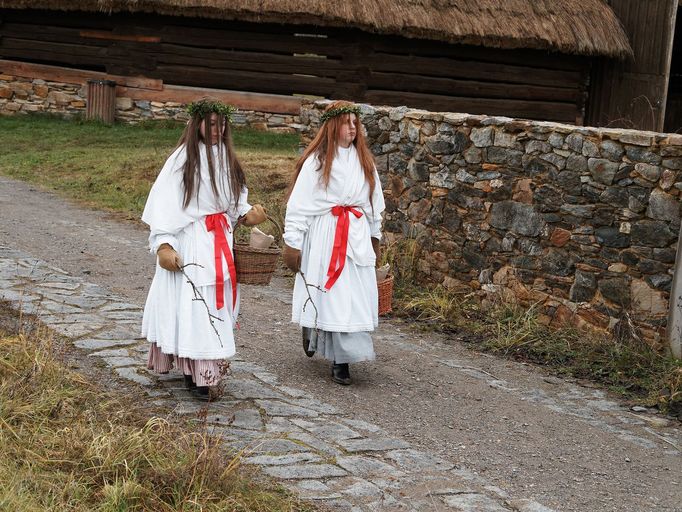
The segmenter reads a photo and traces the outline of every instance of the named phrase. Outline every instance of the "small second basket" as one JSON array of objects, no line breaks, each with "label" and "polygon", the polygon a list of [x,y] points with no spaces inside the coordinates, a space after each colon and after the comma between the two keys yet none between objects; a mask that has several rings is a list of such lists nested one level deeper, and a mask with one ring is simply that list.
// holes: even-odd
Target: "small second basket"
[{"label": "small second basket", "polygon": [[[281,253],[280,247],[262,248],[256,248],[252,247],[248,244],[238,243],[234,243],[234,259],[237,275],[237,282],[243,284],[268,285],[277,266],[277,262]],[[279,231],[279,236],[281,239],[282,233],[281,226],[269,216],[268,218],[276,227]]]},{"label": "small second basket", "polygon": [[384,315],[392,311],[393,283],[394,279],[394,275],[389,275],[384,279],[377,282],[378,292],[378,315]]}]

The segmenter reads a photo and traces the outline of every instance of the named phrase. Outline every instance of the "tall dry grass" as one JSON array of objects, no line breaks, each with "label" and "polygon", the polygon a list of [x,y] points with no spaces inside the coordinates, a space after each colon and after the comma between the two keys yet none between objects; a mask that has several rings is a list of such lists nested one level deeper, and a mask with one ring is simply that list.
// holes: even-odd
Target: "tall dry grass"
[{"label": "tall dry grass", "polygon": [[0,509],[17,512],[50,511],[234,511],[302,511],[311,509],[277,487],[257,480],[240,465],[240,453],[228,451],[206,428],[191,429],[186,425],[179,425],[160,417],[151,417],[129,397],[105,391],[95,383],[70,370],[59,357],[54,339],[42,329],[30,334],[0,334],[0,498]]}]

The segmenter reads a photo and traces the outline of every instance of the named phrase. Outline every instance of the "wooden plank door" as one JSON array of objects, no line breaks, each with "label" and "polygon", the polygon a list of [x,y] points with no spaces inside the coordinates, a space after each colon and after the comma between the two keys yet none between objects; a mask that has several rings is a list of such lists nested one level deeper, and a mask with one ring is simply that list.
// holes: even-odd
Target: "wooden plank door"
[{"label": "wooden plank door", "polygon": [[634,54],[633,58],[621,62],[607,59],[599,60],[594,67],[592,86],[588,111],[588,124],[599,126],[609,126],[631,128],[643,130],[663,131],[670,65],[675,28],[678,0],[609,0],[609,3],[620,20],[629,38]]}]

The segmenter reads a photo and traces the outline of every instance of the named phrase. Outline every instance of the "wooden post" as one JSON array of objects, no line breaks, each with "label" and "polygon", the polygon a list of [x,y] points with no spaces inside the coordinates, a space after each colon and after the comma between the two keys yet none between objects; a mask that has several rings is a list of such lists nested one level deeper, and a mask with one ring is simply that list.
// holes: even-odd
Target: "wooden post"
[{"label": "wooden post", "polygon": [[669,307],[667,327],[667,338],[669,347],[673,355],[678,358],[682,358],[682,228],[681,228],[678,239],[676,260],[673,279],[669,296]]},{"label": "wooden post", "polygon": [[116,103],[116,82],[112,80],[103,80],[91,79],[87,81],[87,96],[86,119],[93,120],[98,120],[110,124],[114,123]]}]

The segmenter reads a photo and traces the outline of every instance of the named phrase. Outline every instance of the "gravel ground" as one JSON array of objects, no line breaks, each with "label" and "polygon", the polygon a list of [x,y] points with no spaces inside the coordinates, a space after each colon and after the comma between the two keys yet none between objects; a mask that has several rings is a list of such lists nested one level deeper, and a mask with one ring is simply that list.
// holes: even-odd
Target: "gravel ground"
[{"label": "gravel ground", "polygon": [[[600,389],[549,376],[542,368],[516,363],[472,351],[458,338],[418,332],[412,325],[395,319],[384,320],[375,338],[378,361],[350,366],[355,383],[346,389],[331,382],[329,363],[316,358],[308,359],[301,350],[297,327],[289,323],[290,278],[279,274],[269,287],[245,287],[238,350],[244,358],[265,366],[285,384],[303,390],[359,419],[374,423],[414,445],[466,466],[499,488],[531,498],[558,511],[682,511],[682,439],[679,422],[648,411],[634,411]],[[80,208],[23,183],[0,177],[0,243],[25,251],[66,271],[106,287],[142,305],[153,273],[154,260],[146,248],[147,231],[143,226],[119,220],[113,215]]]}]

